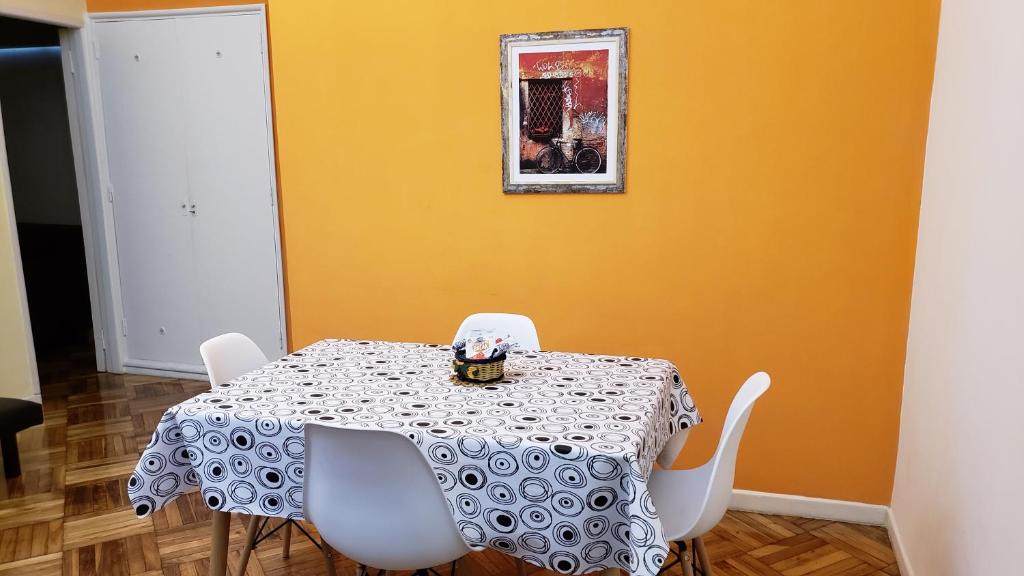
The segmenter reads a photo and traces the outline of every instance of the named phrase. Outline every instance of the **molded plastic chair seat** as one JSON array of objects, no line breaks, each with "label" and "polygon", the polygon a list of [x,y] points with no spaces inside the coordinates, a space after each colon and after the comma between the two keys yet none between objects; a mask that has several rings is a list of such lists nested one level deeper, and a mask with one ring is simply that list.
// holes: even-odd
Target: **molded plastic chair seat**
[{"label": "molded plastic chair seat", "polygon": [[[663,494],[672,494],[671,498],[655,499],[655,506],[662,524],[664,534],[669,535],[685,534],[696,525],[702,511],[701,500],[708,485],[712,467],[706,464],[695,469],[658,471],[652,475],[648,482],[648,489],[654,498]],[[671,536],[670,541],[676,541],[684,538]]]},{"label": "molded plastic chair seat", "polygon": [[[460,533],[432,468],[411,440],[402,434],[390,431],[335,428],[307,422],[305,428],[304,517],[315,525],[325,543],[359,564],[385,570],[415,570],[422,573],[424,568],[452,562],[471,551]],[[333,565],[328,555],[328,567]]]},{"label": "molded plastic chair seat", "polygon": [[653,473],[648,483],[649,492],[660,517],[666,539],[680,544],[679,556],[686,576],[693,575],[692,561],[686,559],[686,542],[690,541],[700,560],[703,576],[712,576],[712,569],[701,539],[702,535],[711,530],[724,517],[732,492],[737,455],[740,441],[755,402],[770,386],[770,378],[765,372],[758,372],[747,379],[731,403],[716,452],[708,462],[698,468],[686,470],[660,470]]},{"label": "molded plastic chair seat", "polygon": [[504,333],[512,336],[518,344],[518,348],[525,351],[537,351],[541,350],[536,328],[532,320],[528,317],[523,315],[503,313],[476,313],[467,317],[460,326],[453,341],[466,337],[474,329],[493,330],[499,333]]}]

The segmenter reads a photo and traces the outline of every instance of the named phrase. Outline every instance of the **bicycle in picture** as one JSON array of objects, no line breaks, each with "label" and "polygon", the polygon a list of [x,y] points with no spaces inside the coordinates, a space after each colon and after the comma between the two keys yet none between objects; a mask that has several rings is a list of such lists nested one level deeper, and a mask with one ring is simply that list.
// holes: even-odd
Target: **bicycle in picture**
[{"label": "bicycle in picture", "polygon": [[571,158],[566,156],[561,145],[569,140],[555,138],[536,155],[535,163],[539,171],[546,174],[553,174],[574,169],[580,173],[596,173],[602,168],[602,158],[598,150],[593,147],[585,145],[582,138],[572,138]]}]

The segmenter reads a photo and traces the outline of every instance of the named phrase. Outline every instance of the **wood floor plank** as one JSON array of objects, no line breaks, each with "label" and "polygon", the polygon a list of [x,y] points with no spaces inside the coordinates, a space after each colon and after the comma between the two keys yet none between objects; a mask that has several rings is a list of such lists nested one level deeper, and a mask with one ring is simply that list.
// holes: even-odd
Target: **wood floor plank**
[{"label": "wood floor plank", "polygon": [[120,511],[79,519],[66,521],[64,525],[64,550],[76,548],[105,541],[153,531],[151,518],[138,519],[132,509]]},{"label": "wood floor plank", "polygon": [[57,447],[48,447],[31,450],[20,451],[20,462],[22,470],[46,470],[58,466],[64,466],[66,455],[66,450],[65,446],[59,446]]},{"label": "wood floor plank", "polygon": [[[850,535],[856,533],[843,529],[849,525],[833,522],[826,526],[812,531],[814,535],[828,542],[835,547],[843,550],[852,556],[856,557],[878,570],[882,569],[896,561],[889,550],[890,559],[882,559],[874,554],[886,555],[876,549],[874,552],[866,550],[863,542],[855,542]],[[838,524],[840,528],[836,528]]]},{"label": "wood floor plank", "polygon": [[752,513],[747,512],[746,516],[755,523],[764,525],[768,529],[784,538],[794,535],[806,532],[806,530],[786,517]]},{"label": "wood floor plank", "polygon": [[70,485],[114,478],[127,477],[132,473],[138,460],[138,454],[128,454],[117,457],[107,458],[99,462],[95,461],[74,464],[67,467],[65,478],[65,484]]},{"label": "wood floor plank", "polygon": [[0,576],[62,576],[63,570],[63,555],[60,551],[55,553],[37,556],[17,561],[6,563],[0,563]]},{"label": "wood floor plank", "polygon": [[738,547],[729,539],[723,537],[719,531],[713,531],[703,537],[705,547],[710,557],[715,561],[722,560],[744,554],[744,550]]},{"label": "wood floor plank", "polygon": [[883,576],[883,573],[878,571],[868,564],[862,562],[861,564],[835,575],[838,576]]},{"label": "wood floor plank", "polygon": [[[749,555],[740,555],[726,560],[724,564],[731,572],[744,576],[781,576],[783,575],[772,567]],[[712,562],[718,572],[719,564],[712,560]]]},{"label": "wood floor plank", "polygon": [[900,576],[899,566],[895,563],[887,567],[882,570],[882,572],[891,576]]},{"label": "wood floor plank", "polygon": [[849,554],[830,545],[826,544],[812,550],[806,551],[771,565],[785,576],[803,576],[845,560],[852,557]]},{"label": "wood floor plank", "polygon": [[66,424],[62,421],[44,420],[44,424],[31,427],[18,433],[17,437],[20,453],[24,453],[39,450],[61,448],[65,445],[67,434]]},{"label": "wood floor plank", "polygon": [[69,406],[67,410],[67,421],[69,425],[73,425],[92,422],[102,421],[124,417],[129,415],[129,405],[127,400],[120,400],[115,402],[105,403],[96,403],[77,406]]},{"label": "wood floor plank", "polygon": [[806,576],[838,576],[847,575],[850,571],[858,569],[861,570],[865,569],[874,570],[871,566],[864,563],[858,559],[852,556],[838,562],[820,568],[811,572]]},{"label": "wood floor plank", "polygon": [[84,423],[80,424],[67,426],[66,440],[70,441],[75,441],[98,436],[102,436],[112,434],[134,434],[134,425],[130,416],[125,417]]},{"label": "wood floor plank", "polygon": [[93,464],[101,464],[120,457],[130,456],[137,460],[140,454],[138,445],[133,434],[106,434],[108,435],[94,436],[74,441],[69,441],[67,448],[67,465],[73,469]]},{"label": "wood floor plank", "polygon": [[825,545],[824,541],[810,534],[804,533],[780,540],[749,552],[750,555],[768,564],[773,564],[780,561],[821,547]]},{"label": "wood floor plank", "polygon": [[47,493],[5,500],[0,500],[0,530],[5,530],[11,528],[33,523],[58,519],[63,517],[64,504],[63,499],[63,493]]},{"label": "wood floor plank", "polygon": [[888,565],[896,561],[891,548],[888,543],[884,544],[874,538],[868,537],[865,533],[864,528],[854,525],[838,523],[834,523],[821,529],[821,531],[832,535],[867,553]]},{"label": "wood floor plank", "polygon": [[65,518],[69,520],[82,516],[91,515],[130,508],[130,501],[127,494],[127,478],[121,478],[100,480],[92,483],[77,484],[67,488],[65,496]]}]

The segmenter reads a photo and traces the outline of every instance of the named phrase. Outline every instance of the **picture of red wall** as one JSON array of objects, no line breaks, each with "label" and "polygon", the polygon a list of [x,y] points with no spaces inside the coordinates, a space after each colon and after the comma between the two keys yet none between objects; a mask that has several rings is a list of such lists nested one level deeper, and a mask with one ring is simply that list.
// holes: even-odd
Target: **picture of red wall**
[{"label": "picture of red wall", "polygon": [[608,76],[609,50],[577,50],[571,51],[519,53],[520,127],[520,172],[525,174],[536,173],[606,173],[606,165],[608,110]]}]

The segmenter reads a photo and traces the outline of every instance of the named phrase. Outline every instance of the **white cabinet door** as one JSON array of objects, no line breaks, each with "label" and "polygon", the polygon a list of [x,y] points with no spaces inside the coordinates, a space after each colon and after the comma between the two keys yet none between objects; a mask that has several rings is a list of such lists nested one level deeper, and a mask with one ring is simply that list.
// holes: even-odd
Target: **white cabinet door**
[{"label": "white cabinet door", "polygon": [[127,365],[165,364],[180,365],[201,365],[198,353],[199,329],[191,229],[192,219],[183,206],[189,197],[183,116],[184,111],[181,75],[175,19],[159,19],[98,23],[95,28],[99,47],[99,64],[108,165],[112,185],[118,260],[127,338]]},{"label": "white cabinet door", "polygon": [[191,372],[203,372],[198,346],[203,340],[228,331],[248,334],[271,358],[285,354],[270,109],[263,45],[263,18],[255,14],[209,14],[98,22],[95,27],[99,45],[99,65],[109,169],[113,185],[114,215],[123,306],[126,320],[126,367]]},{"label": "white cabinet door", "polygon": [[204,339],[229,331],[241,332],[252,338],[270,358],[284,355],[284,340],[281,319],[276,207],[268,94],[264,73],[262,19],[256,15],[220,15],[178,19],[179,43],[184,64],[184,120],[190,192],[198,213],[193,219],[194,254],[197,273],[200,337]]}]

